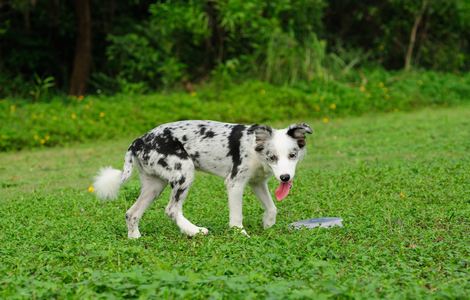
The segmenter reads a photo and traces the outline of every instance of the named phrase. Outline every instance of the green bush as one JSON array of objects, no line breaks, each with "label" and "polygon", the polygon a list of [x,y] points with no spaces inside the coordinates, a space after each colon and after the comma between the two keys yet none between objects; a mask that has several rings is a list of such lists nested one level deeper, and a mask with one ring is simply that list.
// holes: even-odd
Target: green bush
[{"label": "green bush", "polygon": [[[324,55],[325,47],[324,41],[318,41],[315,33],[321,29],[321,16],[325,5],[323,0],[270,2],[255,0],[234,1],[188,1],[158,2],[151,5],[149,19],[131,28],[124,34],[111,34],[108,38],[110,44],[107,48],[107,57],[110,63],[110,67],[117,76],[119,84],[119,91],[123,92],[129,83],[143,82],[147,88],[170,87],[182,81],[194,81],[206,76],[215,70],[219,70],[226,64],[236,63],[237,68],[236,73],[243,76],[249,73],[255,78],[264,79],[274,83],[289,83],[297,80],[310,79],[310,73],[316,72],[321,58],[316,56],[317,52]],[[284,50],[278,54],[279,47]]]},{"label": "green bush", "polygon": [[27,101],[15,99],[5,99],[0,101],[0,151],[59,145],[96,139],[109,139],[121,136],[141,134],[161,123],[185,119],[211,119],[229,122],[259,123],[278,120],[322,119],[327,122],[333,118],[372,112],[384,112],[410,109],[433,105],[452,105],[468,102],[470,93],[470,75],[461,76],[431,72],[419,73],[409,73],[401,72],[391,73],[380,70],[363,70],[342,81],[325,78],[306,83],[299,83],[293,86],[277,86],[258,81],[247,81],[239,84],[233,83],[218,86],[217,82],[204,86],[192,93],[178,92],[143,95],[129,95],[123,94],[107,97],[102,96],[78,97],[55,97],[46,103],[31,103]]}]

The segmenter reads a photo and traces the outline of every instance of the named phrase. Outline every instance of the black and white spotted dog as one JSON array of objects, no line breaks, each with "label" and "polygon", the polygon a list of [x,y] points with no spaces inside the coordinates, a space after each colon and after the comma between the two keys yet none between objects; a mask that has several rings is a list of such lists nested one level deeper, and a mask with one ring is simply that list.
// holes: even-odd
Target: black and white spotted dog
[{"label": "black and white spotted dog", "polygon": [[264,207],[263,226],[268,228],[275,224],[277,211],[267,186],[267,180],[272,175],[281,182],[275,193],[277,200],[285,199],[291,187],[297,163],[305,154],[305,135],[312,133],[312,129],[305,123],[292,125],[285,129],[277,130],[267,126],[230,124],[211,121],[181,121],[161,125],[133,141],[125,156],[125,162],[123,172],[110,167],[101,169],[95,180],[94,185],[97,196],[103,199],[111,199],[116,198],[121,185],[129,179],[134,164],[139,168],[141,184],[141,193],[136,201],[126,214],[129,238],[140,238],[138,223],[144,212],[169,183],[172,189],[170,200],[165,213],[174,220],[182,232],[190,236],[209,233],[206,228],[196,226],[184,217],[182,207],[195,175],[195,170],[201,170],[224,178],[227,190],[230,214],[229,221],[230,227],[239,227],[244,234],[242,219],[242,197],[245,186],[249,184]]}]

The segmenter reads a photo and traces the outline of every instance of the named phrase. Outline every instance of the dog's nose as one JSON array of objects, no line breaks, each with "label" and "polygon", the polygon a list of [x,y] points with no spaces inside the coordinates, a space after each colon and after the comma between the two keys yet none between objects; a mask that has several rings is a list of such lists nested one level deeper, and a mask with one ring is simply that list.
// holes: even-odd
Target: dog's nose
[{"label": "dog's nose", "polygon": [[288,174],[282,174],[284,175],[280,175],[280,177],[281,181],[286,182],[288,182],[290,178],[290,175]]}]

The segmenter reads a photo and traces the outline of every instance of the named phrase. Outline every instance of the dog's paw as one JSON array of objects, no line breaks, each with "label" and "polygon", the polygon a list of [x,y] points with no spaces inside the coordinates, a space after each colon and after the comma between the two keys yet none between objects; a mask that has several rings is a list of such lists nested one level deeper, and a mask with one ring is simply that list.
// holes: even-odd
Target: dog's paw
[{"label": "dog's paw", "polygon": [[131,239],[137,239],[141,237],[141,235],[139,231],[137,230],[138,231],[128,232],[128,238]]},{"label": "dog's paw", "polygon": [[234,230],[236,232],[240,233],[245,236],[247,237],[251,237],[250,236],[246,231],[244,228],[236,226],[232,226],[234,227],[231,227],[233,231]]},{"label": "dog's paw", "polygon": [[202,227],[198,227],[198,232],[197,234],[207,235],[209,232],[207,228]]},{"label": "dog's paw", "polygon": [[273,226],[276,222],[276,213],[275,211],[273,212],[265,212],[263,219],[263,225],[264,229],[267,229]]},{"label": "dog's paw", "polygon": [[241,233],[247,237],[249,238],[250,236],[246,231],[245,229],[241,229]]},{"label": "dog's paw", "polygon": [[195,227],[186,228],[181,230],[183,233],[191,237],[192,237],[199,234],[203,235],[207,235],[209,232],[207,228],[194,226]]}]

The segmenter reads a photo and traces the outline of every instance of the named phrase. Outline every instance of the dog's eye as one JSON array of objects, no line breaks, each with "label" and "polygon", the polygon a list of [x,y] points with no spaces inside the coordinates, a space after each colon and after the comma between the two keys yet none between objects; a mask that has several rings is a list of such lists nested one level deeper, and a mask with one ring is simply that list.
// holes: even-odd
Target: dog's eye
[{"label": "dog's eye", "polygon": [[297,153],[293,152],[288,155],[289,159],[295,159],[297,157]]},{"label": "dog's eye", "polygon": [[272,162],[276,161],[277,160],[277,156],[275,155],[270,155],[272,156],[268,156],[268,160]]}]

